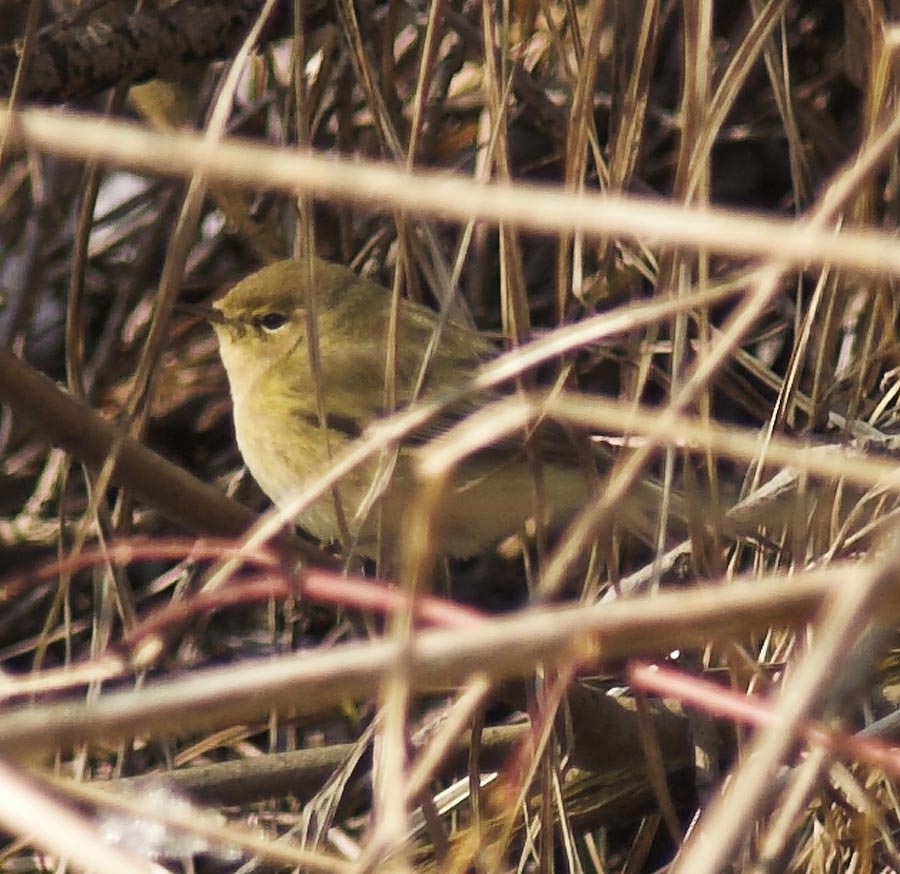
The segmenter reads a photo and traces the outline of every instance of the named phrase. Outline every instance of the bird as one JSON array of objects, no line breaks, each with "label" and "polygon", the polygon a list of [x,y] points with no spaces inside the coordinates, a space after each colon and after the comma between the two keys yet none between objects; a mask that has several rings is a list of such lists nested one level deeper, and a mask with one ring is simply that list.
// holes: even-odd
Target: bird
[{"label": "bird", "polygon": [[[213,325],[230,388],[237,444],[247,468],[267,496],[281,509],[328,468],[332,458],[385,415],[385,364],[387,360],[392,297],[386,289],[345,267],[316,257],[310,262],[299,259],[277,261],[245,277],[214,303]],[[446,557],[467,558],[480,553],[519,531],[535,511],[534,465],[527,458],[524,436],[476,452],[456,468],[440,504],[438,550]],[[389,553],[397,549],[409,533],[409,514],[416,488],[415,461],[423,435],[415,435],[399,446],[392,474],[375,508],[361,520],[355,518],[379,470],[379,458],[372,458],[341,479],[336,490],[357,553],[369,558],[377,556],[379,536]],[[540,440],[543,523],[555,527],[576,512],[592,496],[592,481],[558,427],[551,435],[549,422]],[[464,385],[476,369],[496,354],[494,345],[478,331],[450,321],[444,325],[421,395],[425,399]],[[395,402],[398,409],[412,402],[424,354],[438,321],[438,313],[425,306],[401,297],[397,317]],[[294,521],[309,534],[323,542],[339,541],[342,529],[334,494],[328,492],[301,510]],[[306,307],[315,302],[324,427],[322,423],[310,361]],[[471,398],[433,426],[426,436],[438,433],[489,398]]]}]

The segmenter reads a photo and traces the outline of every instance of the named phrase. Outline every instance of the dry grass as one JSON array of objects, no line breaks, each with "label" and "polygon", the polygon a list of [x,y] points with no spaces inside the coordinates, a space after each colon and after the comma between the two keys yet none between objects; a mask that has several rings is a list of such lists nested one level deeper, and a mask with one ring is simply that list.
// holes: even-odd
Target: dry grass
[{"label": "dry grass", "polygon": [[[0,604],[0,824],[9,835],[0,870],[69,866],[110,873],[176,868],[249,869],[638,872],[899,870],[896,617],[900,614],[896,455],[898,218],[896,29],[878,4],[762,2],[359,3],[337,0],[286,36],[270,29],[252,35],[223,62],[177,70],[178,81],[158,81],[58,110],[29,104],[25,84],[0,116],[0,278]],[[261,263],[311,248],[494,333],[503,353],[473,374],[463,393],[519,386],[424,446],[403,568],[389,586],[372,580],[376,570],[290,538],[241,469],[229,425],[226,387],[210,330],[177,305],[203,303]],[[436,503],[448,474],[468,455],[544,417],[602,436],[617,455],[598,496],[563,530],[446,567],[432,555]],[[312,501],[364,460],[434,419],[441,405],[427,398],[371,428],[297,499]],[[24,57],[41,69],[40,6],[32,0]],[[648,524],[642,538],[622,529],[623,507],[636,498]]]}]

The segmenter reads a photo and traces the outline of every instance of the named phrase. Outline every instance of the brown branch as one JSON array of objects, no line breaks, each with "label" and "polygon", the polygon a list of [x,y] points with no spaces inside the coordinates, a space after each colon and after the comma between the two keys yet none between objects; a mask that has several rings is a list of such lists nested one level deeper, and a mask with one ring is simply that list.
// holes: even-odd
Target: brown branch
[{"label": "brown branch", "polygon": [[[40,33],[31,58],[21,96],[33,100],[59,102],[90,97],[120,83],[134,83],[157,77],[177,77],[186,65],[225,58],[237,46],[262,6],[261,0],[221,0],[213,4],[205,0],[185,0],[170,6],[107,20],[95,18],[83,25],[66,24],[51,26]],[[0,46],[0,94],[9,95],[21,50],[16,44]],[[310,19],[324,7],[324,0],[310,0],[304,4],[304,12]],[[288,8],[281,9],[283,21],[276,22],[269,30],[269,36],[285,30]]]},{"label": "brown branch", "polygon": [[[248,804],[292,794],[305,797],[319,790],[325,782],[352,754],[356,745],[348,743],[264,755],[252,758],[191,767],[165,773],[165,780],[174,789],[203,804]],[[525,738],[529,730],[526,724],[486,728],[480,742],[480,764],[483,770],[496,770],[501,767],[515,744]],[[440,774],[451,774],[466,768],[470,739],[467,734],[457,742],[448,758],[442,765]],[[138,777],[115,781],[113,785],[140,789],[145,778]]]},{"label": "brown branch", "polygon": [[[262,755],[257,757],[190,767],[165,773],[165,783],[199,803],[236,805],[254,803],[291,794],[305,798],[317,791],[353,753],[356,745],[348,743]],[[616,698],[596,693],[589,708],[581,708],[579,694],[584,688],[577,684],[568,693],[575,718],[588,720],[590,725],[602,726],[609,720],[609,728],[573,737],[576,768],[589,773],[608,774],[624,771],[643,773],[645,758],[638,739],[637,721],[633,699]],[[692,753],[686,717],[661,704],[653,704],[649,715],[661,735],[661,749],[669,772],[692,765]],[[526,741],[532,729],[525,723],[486,727],[479,739],[478,765],[481,772],[501,770],[518,744]],[[467,769],[472,734],[467,733],[457,741],[437,772],[446,778]],[[113,781],[112,785],[139,790],[147,783],[145,776]]]},{"label": "brown branch", "polygon": [[[255,513],[216,488],[203,482],[118,430],[87,405],[77,402],[62,392],[48,379],[5,349],[0,348],[0,400],[33,422],[51,442],[65,449],[88,467],[99,469],[118,446],[118,454],[112,477],[113,482],[126,487],[173,522],[197,533],[240,536],[257,520]],[[308,544],[292,539],[291,544],[305,561],[318,564],[333,564],[326,555]]]}]

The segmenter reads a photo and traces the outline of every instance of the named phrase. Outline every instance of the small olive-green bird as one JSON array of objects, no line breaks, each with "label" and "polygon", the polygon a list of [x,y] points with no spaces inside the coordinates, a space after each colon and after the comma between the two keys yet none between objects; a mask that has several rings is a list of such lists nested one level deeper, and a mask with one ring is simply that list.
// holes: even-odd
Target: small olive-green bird
[{"label": "small olive-green bird", "polygon": [[[245,278],[214,304],[219,316],[213,321],[230,385],[237,441],[245,463],[265,493],[282,508],[329,467],[329,453],[317,406],[307,340],[306,303],[311,299],[308,264],[288,259],[271,265]],[[321,380],[328,443],[333,457],[384,413],[385,373],[391,296],[385,289],[339,265],[316,259],[313,265]],[[441,507],[439,534],[441,551],[447,556],[472,556],[520,529],[535,510],[533,472],[523,446],[506,444],[473,455],[459,467]],[[424,393],[461,385],[492,352],[492,345],[474,331],[451,323],[444,327],[437,352],[431,362]],[[407,300],[400,300],[395,383],[398,408],[410,401],[425,351],[435,327],[437,313]],[[542,509],[549,524],[559,523],[584,504],[589,495],[588,479],[570,451],[548,452],[542,460]],[[401,545],[414,487],[414,445],[401,446],[390,481],[380,499],[381,533],[389,550]],[[369,491],[380,462],[375,457],[339,482],[340,501],[358,552],[369,557],[376,553],[378,505],[354,532],[353,517]],[[296,522],[322,542],[339,539],[340,530],[334,497],[330,492],[301,512]]]}]

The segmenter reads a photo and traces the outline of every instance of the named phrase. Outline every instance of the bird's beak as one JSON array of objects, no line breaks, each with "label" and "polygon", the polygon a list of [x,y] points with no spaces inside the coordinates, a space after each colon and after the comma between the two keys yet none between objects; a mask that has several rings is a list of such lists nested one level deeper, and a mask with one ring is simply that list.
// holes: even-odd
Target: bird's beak
[{"label": "bird's beak", "polygon": [[210,323],[215,327],[216,325],[223,324],[225,320],[223,314],[215,305],[205,304],[192,304],[180,303],[176,305],[175,310],[180,313],[184,313],[193,315]]}]

